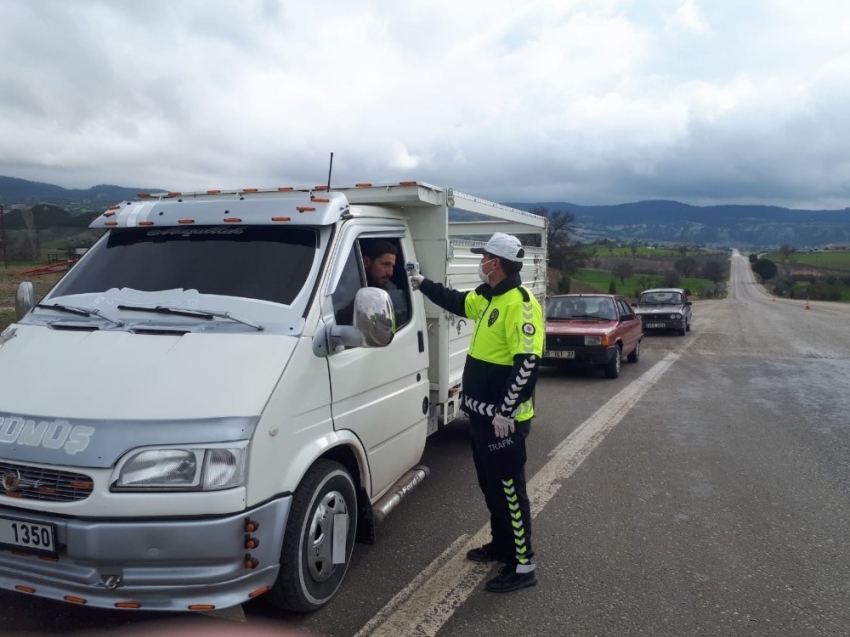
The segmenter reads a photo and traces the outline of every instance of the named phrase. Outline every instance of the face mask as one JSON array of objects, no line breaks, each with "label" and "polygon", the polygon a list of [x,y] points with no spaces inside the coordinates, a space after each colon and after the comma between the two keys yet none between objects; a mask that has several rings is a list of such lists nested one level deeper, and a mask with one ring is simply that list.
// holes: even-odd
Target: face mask
[{"label": "face mask", "polygon": [[478,275],[482,282],[489,284],[489,275],[484,272],[483,267],[484,265],[493,261],[493,259],[485,262],[479,263],[478,270]]}]

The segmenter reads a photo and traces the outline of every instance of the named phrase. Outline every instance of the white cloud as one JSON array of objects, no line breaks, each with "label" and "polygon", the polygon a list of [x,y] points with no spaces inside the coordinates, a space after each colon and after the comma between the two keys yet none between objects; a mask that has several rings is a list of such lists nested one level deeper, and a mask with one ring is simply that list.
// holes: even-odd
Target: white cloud
[{"label": "white cloud", "polygon": [[783,202],[850,202],[846,178],[850,60],[850,9],[824,0],[759,2],[643,0],[413,1],[389,5],[375,0],[352,3],[330,0],[301,3],[266,0],[148,0],[136,3],[78,0],[72,4],[40,0],[4,0],[0,44],[0,173],[80,188],[103,182],[183,190],[195,188],[318,184],[326,180],[329,152],[334,152],[334,183],[423,180],[503,201],[571,200],[580,203],[614,203],[641,198],[730,201],[753,198]]},{"label": "white cloud", "polygon": [[700,8],[696,0],[685,0],[668,19],[665,27],[667,31],[685,31],[699,35],[706,35],[711,33],[712,29]]}]

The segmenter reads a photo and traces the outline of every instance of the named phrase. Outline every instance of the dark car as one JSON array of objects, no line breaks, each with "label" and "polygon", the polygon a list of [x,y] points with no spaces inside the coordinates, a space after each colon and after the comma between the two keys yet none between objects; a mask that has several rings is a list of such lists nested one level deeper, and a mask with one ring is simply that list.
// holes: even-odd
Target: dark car
[{"label": "dark car", "polygon": [[570,294],[551,297],[546,306],[546,335],[543,360],[543,365],[580,365],[602,368],[608,378],[617,378],[620,374],[620,364],[623,357],[635,363],[639,360],[642,335],[641,323],[632,310],[625,298],[616,295],[594,294]]},{"label": "dark car", "polygon": [[659,288],[644,291],[634,305],[635,311],[643,323],[643,332],[658,331],[669,331],[674,330],[683,336],[691,329],[692,309],[692,303],[687,297],[685,290],[678,288]]}]

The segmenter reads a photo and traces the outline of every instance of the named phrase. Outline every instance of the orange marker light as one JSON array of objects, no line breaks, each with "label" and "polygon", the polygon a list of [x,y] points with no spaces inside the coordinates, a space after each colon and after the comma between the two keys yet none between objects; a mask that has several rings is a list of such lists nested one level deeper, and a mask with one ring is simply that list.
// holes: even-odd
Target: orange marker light
[{"label": "orange marker light", "polygon": [[399,185],[406,186],[415,186],[417,182],[413,181],[403,181],[399,183],[401,184]]},{"label": "orange marker light", "polygon": [[73,481],[69,483],[73,488],[80,489],[93,489],[93,482]]},{"label": "orange marker light", "polygon": [[165,195],[165,196],[169,198],[171,198],[181,196],[182,193],[178,192],[170,192]]},{"label": "orange marker light", "polygon": [[255,521],[249,519],[247,520],[246,521],[245,528],[246,532],[255,532],[259,527],[259,523]]},{"label": "orange marker light", "polygon": [[278,191],[282,192],[286,192],[293,191],[293,187],[280,187],[279,186]]},{"label": "orange marker light", "polygon": [[120,205],[114,205],[109,207],[108,206],[108,210],[112,210],[119,209],[120,207]]},{"label": "orange marker light", "polygon": [[226,218],[225,217],[224,222],[229,223],[241,223],[243,219],[239,218]]},{"label": "orange marker light", "polygon": [[292,219],[289,217],[284,216],[282,217],[272,217],[271,219],[272,221],[285,222],[289,221]]},{"label": "orange marker light", "polygon": [[216,608],[215,605],[207,604],[195,604],[187,606],[189,610],[200,611],[204,611],[213,610]]},{"label": "orange marker light", "polygon": [[33,594],[36,592],[36,589],[27,586],[19,585],[15,585],[15,590],[26,593]]},{"label": "orange marker light", "polygon": [[314,190],[321,191],[327,191],[328,189],[329,188],[325,185],[314,186]]},{"label": "orange marker light", "polygon": [[195,221],[192,219],[182,219],[177,221],[180,224],[193,224]]},{"label": "orange marker light", "polygon": [[321,203],[329,203],[331,199],[325,198],[310,197],[312,202]]},{"label": "orange marker light", "polygon": [[107,217],[111,217],[115,215],[117,213],[108,211],[106,212],[104,212],[102,216]]},{"label": "orange marker light", "polygon": [[296,210],[300,212],[313,212],[317,209],[315,207],[303,206],[298,206],[297,205]]},{"label": "orange marker light", "polygon": [[66,596],[62,599],[71,603],[80,604],[84,605],[88,603],[86,599],[72,596]]},{"label": "orange marker light", "polygon": [[373,185],[370,183],[358,183],[354,185],[357,186],[355,187],[362,188],[370,187]]},{"label": "orange marker light", "polygon": [[265,593],[266,592],[272,587],[269,586],[265,586],[263,587],[258,589],[250,593],[248,597],[250,598],[254,598]]},{"label": "orange marker light", "polygon": [[214,190],[209,190],[208,189],[207,194],[213,195],[222,193],[221,192],[221,190],[216,189]]},{"label": "orange marker light", "polygon": [[137,225],[142,226],[150,226],[154,225],[154,222],[152,221],[142,221]]},{"label": "orange marker light", "polygon": [[116,608],[127,609],[138,609],[142,607],[141,603],[129,602],[119,602],[114,604]]},{"label": "orange marker light", "polygon": [[103,224],[106,226],[117,226],[118,224],[118,222],[114,221],[108,221]]},{"label": "orange marker light", "polygon": [[258,192],[258,189],[256,188],[247,188],[243,190],[243,192],[248,193],[254,193]]},{"label": "orange marker light", "polygon": [[138,193],[137,196],[139,198],[150,198],[152,194],[148,193]]}]

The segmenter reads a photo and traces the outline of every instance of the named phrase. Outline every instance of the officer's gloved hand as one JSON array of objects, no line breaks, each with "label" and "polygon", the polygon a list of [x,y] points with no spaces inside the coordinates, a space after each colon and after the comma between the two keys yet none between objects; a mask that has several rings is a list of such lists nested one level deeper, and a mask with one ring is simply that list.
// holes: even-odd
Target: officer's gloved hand
[{"label": "officer's gloved hand", "polygon": [[495,432],[496,438],[505,438],[514,432],[514,419],[501,415],[496,415],[492,422]]},{"label": "officer's gloved hand", "polygon": [[419,290],[420,284],[425,280],[424,276],[418,273],[409,273],[409,277],[412,289],[415,290]]}]

